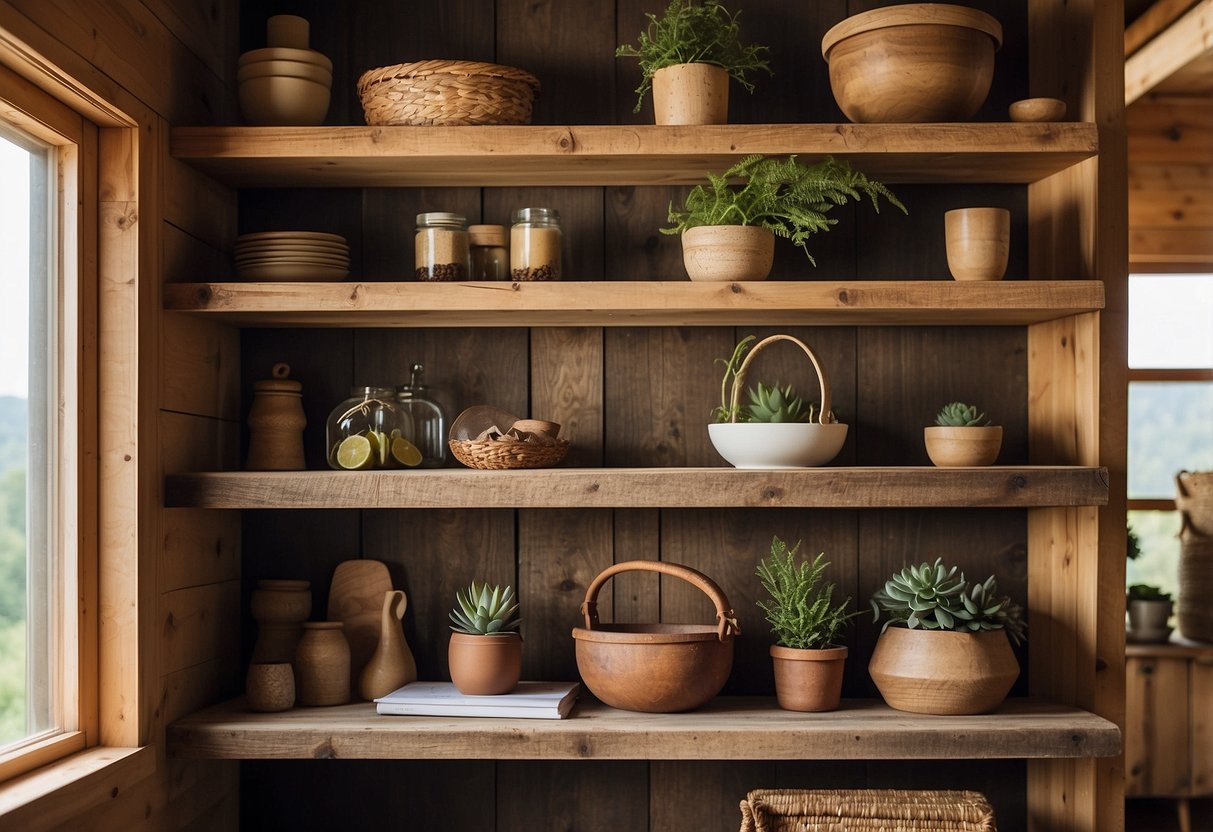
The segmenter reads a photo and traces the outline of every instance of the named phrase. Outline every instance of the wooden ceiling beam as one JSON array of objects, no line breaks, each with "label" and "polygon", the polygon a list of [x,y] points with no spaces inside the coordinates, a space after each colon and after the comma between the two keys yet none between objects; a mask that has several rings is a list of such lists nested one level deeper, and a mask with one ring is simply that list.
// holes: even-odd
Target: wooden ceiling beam
[{"label": "wooden ceiling beam", "polygon": [[1126,60],[1125,69],[1125,101],[1128,106],[1187,65],[1213,52],[1213,0],[1201,0],[1179,19]]}]

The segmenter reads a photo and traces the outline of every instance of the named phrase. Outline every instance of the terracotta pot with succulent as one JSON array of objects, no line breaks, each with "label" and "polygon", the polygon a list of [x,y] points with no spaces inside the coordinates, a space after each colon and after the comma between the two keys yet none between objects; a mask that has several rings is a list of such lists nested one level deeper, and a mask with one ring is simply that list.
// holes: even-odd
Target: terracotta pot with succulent
[{"label": "terracotta pot with succulent", "polygon": [[1139,583],[1128,586],[1126,595],[1128,624],[1126,634],[1128,640],[1135,643],[1162,643],[1169,639],[1172,629],[1168,623],[1173,610],[1172,599],[1170,593],[1165,593],[1157,586]]},{"label": "terracotta pot with succulent", "polygon": [[[776,468],[813,467],[827,464],[836,456],[845,442],[848,426],[836,420],[830,405],[830,388],[819,360],[807,345],[790,335],[780,334],[767,337],[749,349],[756,336],[742,338],[728,362],[717,359],[726,366],[721,386],[721,405],[714,410],[714,423],[708,426],[710,440],[720,455],[737,468]],[[769,387],[760,382],[748,391],[750,404],[742,406],[740,398],[750,363],[765,347],[779,341],[789,341],[800,347],[815,368],[821,392],[821,406],[815,421],[813,405],[807,406],[790,385]]]},{"label": "terracotta pot with succulent", "polygon": [[637,91],[638,99],[635,112],[639,112],[649,88],[653,90],[655,121],[659,125],[727,124],[729,77],[735,78],[749,93],[755,89],[747,74],[761,71],[772,72],[763,55],[768,49],[764,46],[742,45],[737,20],[740,12],[731,14],[718,0],[706,0],[699,6],[688,0],[671,0],[662,18],[648,12],[649,27],[640,33],[636,45],[626,44],[618,47],[616,57],[638,57],[643,77]]},{"label": "terracotta pot with succulent", "polygon": [[522,639],[517,631],[521,621],[517,617],[518,607],[511,587],[479,585],[474,582],[468,588],[456,594],[457,604],[449,614],[453,624],[448,654],[450,674],[455,687],[464,695],[496,695],[510,692],[517,684],[521,675]]},{"label": "terracotta pot with succulent", "polygon": [[877,620],[882,612],[888,615],[869,664],[869,673],[886,702],[895,709],[917,713],[958,715],[987,713],[1002,703],[1020,671],[1008,640],[1021,643],[1025,627],[1021,609],[999,593],[993,576],[972,585],[955,566],[948,568],[941,560],[907,567],[894,575],[870,600]]},{"label": "terracotta pot with succulent", "polygon": [[995,462],[1001,448],[1003,430],[1001,426],[990,425],[984,413],[979,413],[977,408],[960,402],[952,402],[944,407],[936,416],[936,425],[924,428],[924,439],[928,455],[934,465],[944,467],[989,466]]},{"label": "terracotta pot with succulent", "polygon": [[720,174],[708,174],[709,185],[696,185],[686,197],[682,211],[670,206],[668,220],[673,225],[660,231],[665,234],[681,234],[684,264],[692,281],[752,281],[766,279],[773,263],[775,236],[789,238],[815,263],[807,248],[807,241],[815,232],[826,231],[838,221],[826,215],[835,206],[867,196],[878,213],[880,196],[905,212],[905,207],[885,186],[852,169],[847,162],[827,158],[815,165],[805,165],[792,156],[777,159],[752,154]]},{"label": "terracotta pot with succulent", "polygon": [[756,573],[771,600],[758,602],[778,642],[770,648],[774,668],[776,695],[780,707],[791,711],[816,712],[835,710],[839,704],[848,647],[836,644],[837,636],[853,613],[848,612],[850,597],[834,603],[835,584],[824,580],[823,575],[828,564],[821,553],[812,560],[796,561],[801,542],[790,549],[780,538],[773,536],[769,558],[760,561]]}]

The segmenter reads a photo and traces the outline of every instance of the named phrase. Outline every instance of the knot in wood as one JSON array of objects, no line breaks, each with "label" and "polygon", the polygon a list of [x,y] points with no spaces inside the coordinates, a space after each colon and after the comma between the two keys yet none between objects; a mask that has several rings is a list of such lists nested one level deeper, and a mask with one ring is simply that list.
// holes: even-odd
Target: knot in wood
[{"label": "knot in wood", "polygon": [[576,584],[570,579],[566,579],[560,582],[559,587],[560,591],[568,592],[573,590],[576,588]]},{"label": "knot in wood", "polygon": [[1024,489],[1027,485],[1027,479],[1022,475],[1016,475],[1012,477],[1011,482],[1012,486],[1016,489]]},{"label": "knot in wood", "polygon": [[848,291],[845,289],[843,289],[838,292],[837,297],[838,302],[843,305],[849,305],[851,301]]}]

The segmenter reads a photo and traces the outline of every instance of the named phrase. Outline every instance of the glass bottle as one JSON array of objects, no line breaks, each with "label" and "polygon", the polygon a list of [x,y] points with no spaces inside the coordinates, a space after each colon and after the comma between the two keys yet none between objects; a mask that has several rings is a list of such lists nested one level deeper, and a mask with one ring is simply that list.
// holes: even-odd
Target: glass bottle
[{"label": "glass bottle", "polygon": [[[359,470],[373,468],[399,467],[391,454],[391,440],[407,435],[407,422],[396,404],[396,393],[391,387],[353,387],[350,397],[337,406],[329,415],[326,425],[327,460],[331,468],[342,470]],[[347,441],[352,437],[363,437],[366,441]]]},{"label": "glass bottle", "polygon": [[412,366],[410,384],[399,386],[397,396],[397,404],[410,428],[405,435],[414,443],[421,454],[420,467],[441,467],[445,464],[447,451],[447,437],[446,416],[441,406],[426,395],[428,388],[424,383],[424,366],[418,363]]},{"label": "glass bottle", "polygon": [[500,225],[471,225],[468,229],[470,245],[471,264],[470,279],[480,281],[508,280],[510,276],[510,266],[505,227]]},{"label": "glass bottle", "polygon": [[518,281],[544,281],[561,279],[561,258],[562,236],[558,210],[546,208],[523,208],[513,212],[510,240],[510,258],[512,279]]},{"label": "glass bottle", "polygon": [[439,282],[464,281],[468,279],[469,265],[469,241],[466,218],[459,214],[439,212],[417,214],[416,219],[415,255],[416,277],[419,281]]}]

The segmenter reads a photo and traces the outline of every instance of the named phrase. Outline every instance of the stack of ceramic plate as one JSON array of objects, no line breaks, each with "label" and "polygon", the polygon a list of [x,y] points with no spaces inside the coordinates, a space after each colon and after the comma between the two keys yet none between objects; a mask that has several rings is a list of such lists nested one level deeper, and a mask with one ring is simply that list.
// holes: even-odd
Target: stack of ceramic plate
[{"label": "stack of ceramic plate", "polygon": [[335,281],[345,279],[349,273],[349,252],[345,238],[337,234],[302,231],[280,231],[240,235],[235,246],[235,261],[238,274],[242,279],[278,282],[305,281]]}]

